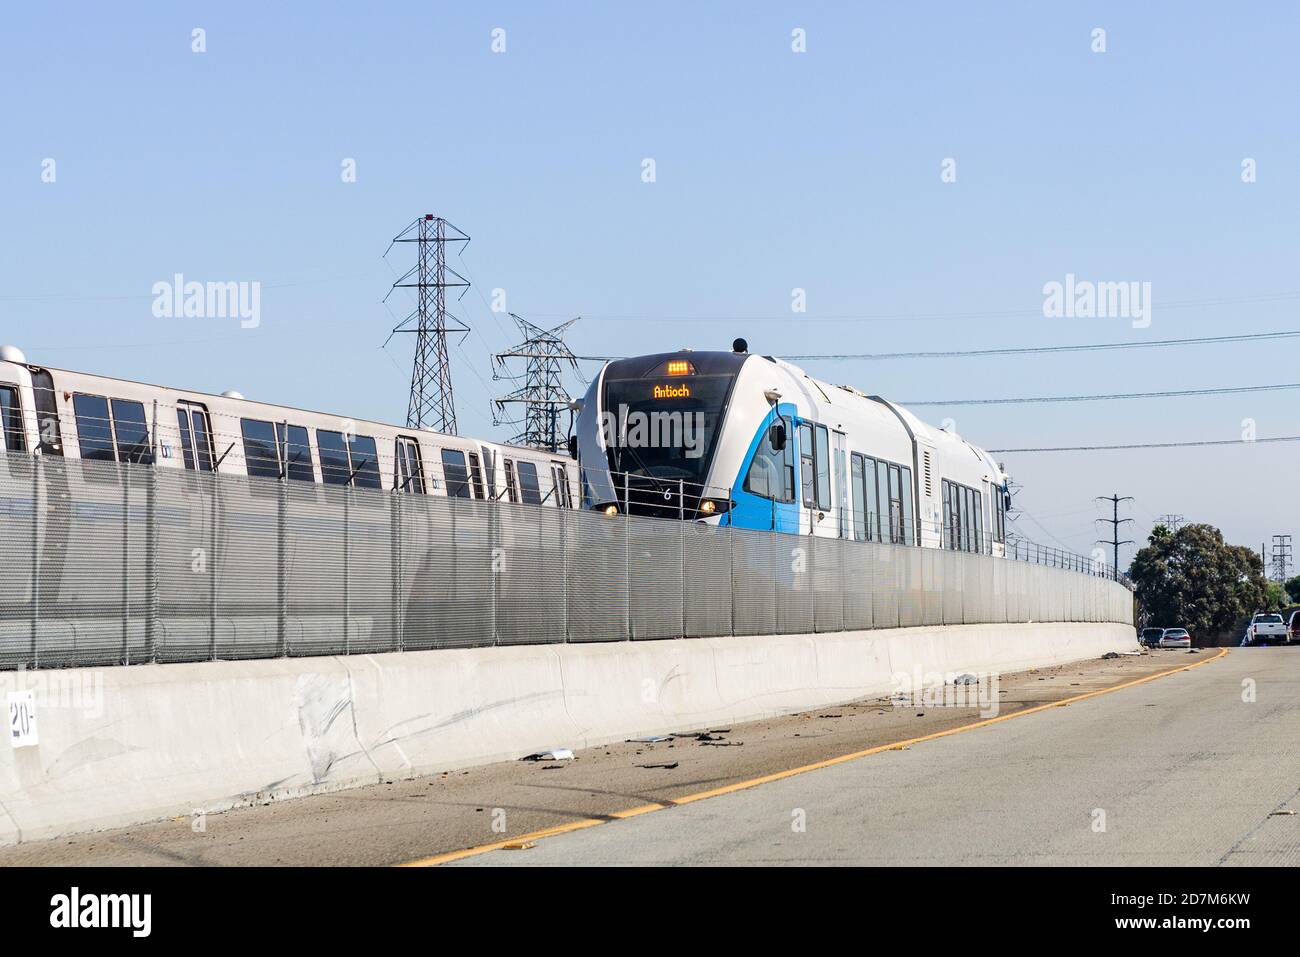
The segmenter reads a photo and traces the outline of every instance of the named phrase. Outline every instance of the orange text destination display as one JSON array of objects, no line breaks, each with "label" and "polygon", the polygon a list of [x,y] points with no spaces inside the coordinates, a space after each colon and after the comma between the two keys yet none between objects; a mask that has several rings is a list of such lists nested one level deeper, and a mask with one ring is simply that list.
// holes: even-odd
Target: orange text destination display
[{"label": "orange text destination display", "polygon": [[652,393],[654,399],[673,399],[688,398],[692,395],[688,384],[682,383],[683,384],[654,385]]}]

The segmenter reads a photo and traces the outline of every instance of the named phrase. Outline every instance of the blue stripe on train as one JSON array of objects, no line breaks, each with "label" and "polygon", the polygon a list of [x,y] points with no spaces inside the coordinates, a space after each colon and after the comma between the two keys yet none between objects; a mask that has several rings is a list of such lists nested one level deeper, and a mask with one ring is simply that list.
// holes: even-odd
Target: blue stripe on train
[{"label": "blue stripe on train", "polygon": [[[733,524],[737,527],[798,533],[800,528],[800,510],[796,500],[786,503],[776,502],[745,491],[744,484],[760,442],[764,440],[768,429],[775,420],[771,415],[764,417],[763,424],[753,437],[733,486],[732,499],[736,503],[721,524]],[[788,424],[787,444],[794,462],[798,464],[799,458],[796,436],[797,429],[790,429]],[[794,404],[784,403],[777,406],[777,413],[791,423],[798,413]],[[796,474],[795,491],[797,496],[798,486]]]}]

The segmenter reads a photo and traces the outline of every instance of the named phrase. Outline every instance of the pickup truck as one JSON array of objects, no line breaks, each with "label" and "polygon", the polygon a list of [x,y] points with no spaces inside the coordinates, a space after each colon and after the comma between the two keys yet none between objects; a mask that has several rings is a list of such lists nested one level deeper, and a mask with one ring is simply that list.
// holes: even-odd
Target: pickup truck
[{"label": "pickup truck", "polygon": [[1273,613],[1261,613],[1253,616],[1251,623],[1248,629],[1248,644],[1259,645],[1276,643],[1285,644],[1288,639],[1288,630],[1281,614]]}]

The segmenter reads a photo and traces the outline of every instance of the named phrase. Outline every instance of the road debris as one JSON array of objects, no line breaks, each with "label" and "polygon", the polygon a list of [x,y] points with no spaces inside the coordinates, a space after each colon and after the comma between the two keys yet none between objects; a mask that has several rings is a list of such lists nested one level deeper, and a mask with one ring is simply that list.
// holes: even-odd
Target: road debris
[{"label": "road debris", "polygon": [[627,739],[627,743],[661,743],[671,740],[672,735],[652,735]]},{"label": "road debris", "polygon": [[670,770],[675,769],[679,766],[679,762],[668,762],[670,763],[649,764],[637,765],[637,767],[647,769],[661,769]]},{"label": "road debris", "polygon": [[519,759],[525,761],[533,761],[537,762],[544,761],[571,760],[575,759],[574,753],[571,749],[565,748],[557,748],[549,750],[536,752]]}]

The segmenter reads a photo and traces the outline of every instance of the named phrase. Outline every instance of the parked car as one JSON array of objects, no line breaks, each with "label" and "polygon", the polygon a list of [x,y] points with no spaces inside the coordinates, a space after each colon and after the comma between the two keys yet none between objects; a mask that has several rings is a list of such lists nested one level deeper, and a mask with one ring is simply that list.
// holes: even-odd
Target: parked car
[{"label": "parked car", "polygon": [[1190,635],[1186,629],[1180,628],[1165,629],[1159,641],[1159,648],[1190,648],[1192,643]]},{"label": "parked car", "polygon": [[1287,644],[1300,643],[1300,609],[1291,614],[1288,630],[1288,635]]},{"label": "parked car", "polygon": [[1278,643],[1285,644],[1288,640],[1288,628],[1280,613],[1259,613],[1253,616],[1248,632],[1248,644],[1255,645],[1264,645]]},{"label": "parked car", "polygon": [[1152,648],[1159,647],[1160,640],[1163,636],[1165,629],[1156,627],[1143,628],[1140,634],[1140,642],[1143,646]]}]

